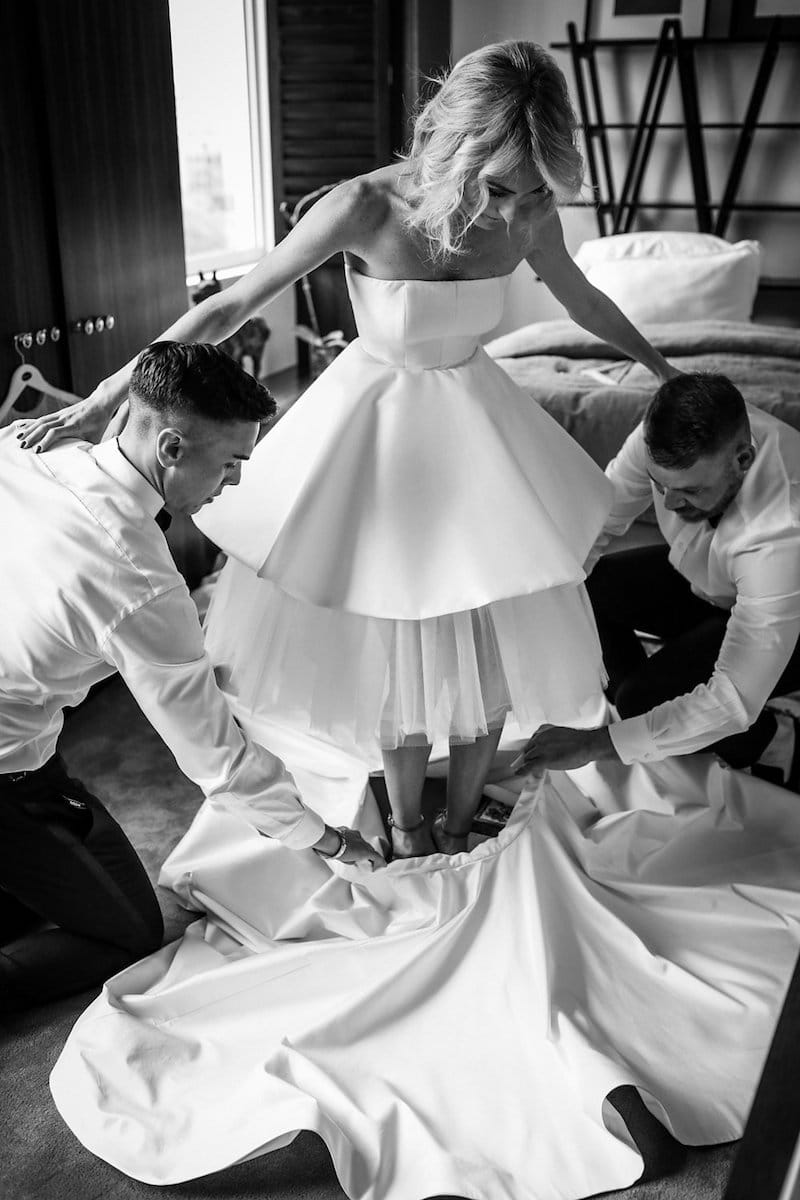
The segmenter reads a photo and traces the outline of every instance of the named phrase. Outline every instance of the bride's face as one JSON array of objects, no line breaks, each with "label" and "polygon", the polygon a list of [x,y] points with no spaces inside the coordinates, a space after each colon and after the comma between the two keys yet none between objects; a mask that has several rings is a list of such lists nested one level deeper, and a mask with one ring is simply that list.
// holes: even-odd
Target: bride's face
[{"label": "bride's face", "polygon": [[517,220],[529,225],[549,214],[553,208],[553,192],[538,170],[531,166],[504,175],[488,170],[481,175],[489,190],[489,203],[474,223],[478,228],[487,229],[512,226]]}]

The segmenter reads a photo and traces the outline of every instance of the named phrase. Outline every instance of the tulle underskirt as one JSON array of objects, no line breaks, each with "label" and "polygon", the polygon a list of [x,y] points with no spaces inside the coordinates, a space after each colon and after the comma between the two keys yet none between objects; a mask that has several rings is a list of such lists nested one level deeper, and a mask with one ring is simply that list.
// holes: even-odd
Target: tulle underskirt
[{"label": "tulle underskirt", "polygon": [[531,731],[543,723],[594,725],[602,708],[604,676],[599,642],[585,587],[572,584],[494,602],[483,607],[416,620],[380,618],[316,606],[291,596],[237,561],[229,559],[217,583],[206,622],[206,644],[221,686],[249,711],[278,718],[342,747],[355,748],[368,756],[380,748],[439,741],[470,742],[501,725],[507,715]]}]

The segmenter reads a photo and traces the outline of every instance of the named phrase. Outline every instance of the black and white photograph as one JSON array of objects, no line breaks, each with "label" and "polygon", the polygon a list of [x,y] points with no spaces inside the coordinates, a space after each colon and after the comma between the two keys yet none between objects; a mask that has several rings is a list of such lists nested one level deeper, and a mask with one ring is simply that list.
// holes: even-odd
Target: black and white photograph
[{"label": "black and white photograph", "polygon": [[0,1200],[612,1200],[800,1200],[800,119],[800,4],[786,0],[2,0],[0,33]]}]

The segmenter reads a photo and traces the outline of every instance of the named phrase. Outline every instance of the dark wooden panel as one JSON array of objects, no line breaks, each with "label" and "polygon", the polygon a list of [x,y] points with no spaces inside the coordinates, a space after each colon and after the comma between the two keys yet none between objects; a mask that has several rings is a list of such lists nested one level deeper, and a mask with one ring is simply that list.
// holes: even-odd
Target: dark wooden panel
[{"label": "dark wooden panel", "polygon": [[[4,0],[0,11],[0,245],[3,278],[0,290],[0,401],[5,396],[10,376],[20,362],[12,343],[14,333],[64,325],[58,264],[55,219],[49,180],[48,143],[43,105],[34,13],[28,0]],[[69,389],[70,378],[65,340],[32,349],[26,356],[54,385]]]},{"label": "dark wooden panel", "polygon": [[37,11],[51,141],[51,155],[58,221],[60,259],[67,321],[72,323],[83,317],[113,313],[117,321],[113,332],[93,335],[69,334],[74,388],[83,395],[136,353],[187,308],[175,112],[167,0],[38,0]]},{"label": "dark wooden panel", "polygon": [[331,0],[327,3],[316,3],[303,0],[298,3],[293,3],[288,0],[280,0],[281,25],[285,27],[302,29],[315,26],[325,28],[338,25],[343,30],[349,29],[356,34],[372,21],[374,0]]},{"label": "dark wooden panel", "polygon": [[278,165],[275,176],[282,184],[282,198],[292,206],[305,194],[327,184],[382,166],[389,156],[389,36],[386,0],[363,0],[299,3],[288,0],[272,0],[272,66],[279,114]]},{"label": "dark wooden panel", "polygon": [[329,119],[335,116],[330,106],[335,102],[338,111],[340,104],[343,111],[351,113],[360,112],[374,129],[374,115],[370,106],[372,89],[371,83],[359,84],[352,80],[341,80],[333,77],[329,81],[309,80],[303,83],[288,82],[284,78],[282,92],[282,104],[278,110],[282,120],[291,112],[294,117],[312,110],[314,106],[326,106]]},{"label": "dark wooden panel", "polygon": [[[302,3],[291,0],[270,0],[268,6],[272,82],[274,179],[278,196],[293,208],[301,198],[320,188],[374,169],[389,161],[389,31],[386,13],[388,0],[336,0]],[[342,329],[348,338],[355,336],[355,325],[346,291],[340,254],[313,272],[310,281],[321,332]],[[310,323],[302,290],[297,288],[298,320]],[[301,368],[307,364],[306,346],[299,344]]]},{"label": "dark wooden panel", "polygon": [[392,6],[393,35],[392,42],[395,55],[393,62],[395,76],[401,80],[402,87],[394,91],[392,113],[392,135],[394,147],[401,147],[410,140],[415,111],[430,92],[428,80],[436,77],[448,68],[451,54],[451,0],[405,0],[401,5]]},{"label": "dark wooden panel", "polygon": [[334,160],[342,163],[366,161],[368,170],[372,160],[371,149],[372,151],[371,139],[363,139],[363,145],[359,145],[358,139],[350,138],[341,139],[335,136],[322,140],[317,140],[318,134],[313,140],[309,138],[307,153],[292,149],[286,156],[286,170],[291,170],[291,164],[306,164],[309,158],[314,159],[310,165],[312,169],[316,169],[316,164],[323,160]]}]

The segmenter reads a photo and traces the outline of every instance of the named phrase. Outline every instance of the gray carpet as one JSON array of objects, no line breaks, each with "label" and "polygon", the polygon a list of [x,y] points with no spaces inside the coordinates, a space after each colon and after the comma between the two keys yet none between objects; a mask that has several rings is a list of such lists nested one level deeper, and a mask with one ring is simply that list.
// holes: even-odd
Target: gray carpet
[{"label": "gray carpet", "polygon": [[[87,1200],[131,1200],[135,1197],[161,1196],[166,1199],[252,1200],[342,1200],[344,1194],[339,1187],[324,1144],[315,1135],[304,1133],[285,1149],[186,1184],[158,1189],[131,1180],[87,1153],[61,1121],[51,1101],[47,1078],[72,1024],[95,993],[88,993],[8,1019],[0,1030],[0,1200],[62,1200],[78,1196]],[[123,685],[116,679],[95,693],[68,721],[61,746],[69,767],[102,799],[127,832],[154,881],[160,864],[185,831],[201,799],[198,790],[180,775],[170,755],[142,717]],[[614,1195],[637,1200],[722,1200],[735,1146],[684,1151],[659,1130],[645,1127],[640,1142],[654,1179]],[[171,893],[159,891],[169,941],[178,936],[191,917],[180,909]]]}]

